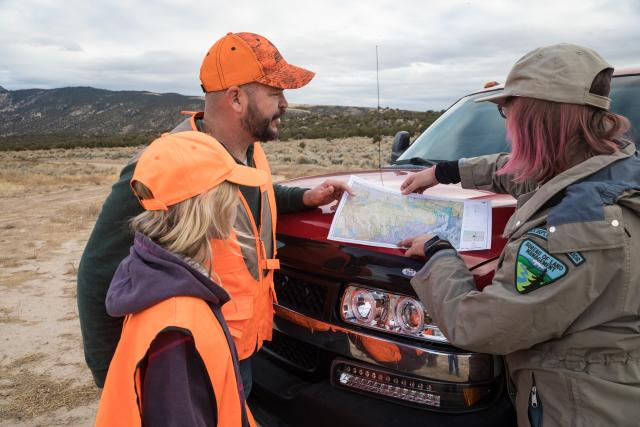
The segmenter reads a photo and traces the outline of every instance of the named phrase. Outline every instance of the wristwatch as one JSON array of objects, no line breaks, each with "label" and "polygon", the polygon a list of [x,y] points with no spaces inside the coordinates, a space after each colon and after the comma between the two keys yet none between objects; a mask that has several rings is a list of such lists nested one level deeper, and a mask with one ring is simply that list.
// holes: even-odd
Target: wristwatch
[{"label": "wristwatch", "polygon": [[440,238],[436,235],[424,243],[423,249],[426,260],[429,260],[433,255],[439,251],[449,249],[454,249],[454,248],[449,241]]}]

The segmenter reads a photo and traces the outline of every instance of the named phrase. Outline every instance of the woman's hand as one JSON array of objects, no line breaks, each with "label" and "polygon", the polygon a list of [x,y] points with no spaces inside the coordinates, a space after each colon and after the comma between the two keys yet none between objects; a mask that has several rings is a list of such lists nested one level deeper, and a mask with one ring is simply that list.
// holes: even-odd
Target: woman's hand
[{"label": "woman's hand", "polygon": [[424,257],[424,243],[428,241],[434,237],[434,235],[426,233],[426,234],[411,237],[398,242],[398,246],[403,247],[408,247],[407,251],[405,252],[405,256],[409,257],[413,256],[420,257]]},{"label": "woman's hand", "polygon": [[402,194],[406,195],[412,193],[423,193],[426,189],[439,184],[435,176],[435,166],[429,168],[413,174],[407,177],[400,187]]}]

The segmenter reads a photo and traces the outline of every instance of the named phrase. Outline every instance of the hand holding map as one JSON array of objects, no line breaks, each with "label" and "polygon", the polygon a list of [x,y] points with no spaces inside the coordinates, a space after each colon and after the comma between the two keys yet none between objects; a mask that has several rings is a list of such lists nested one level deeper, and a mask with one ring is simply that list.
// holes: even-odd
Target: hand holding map
[{"label": "hand holding map", "polygon": [[349,179],[349,185],[358,196],[354,198],[344,194],[339,204],[330,229],[328,238],[332,240],[385,247],[398,248],[397,243],[405,238],[426,233],[430,233],[450,241],[453,246],[460,251],[489,249],[491,244],[491,203],[487,201],[459,200],[415,194],[403,195],[398,191],[394,191],[366,180],[353,176]]}]

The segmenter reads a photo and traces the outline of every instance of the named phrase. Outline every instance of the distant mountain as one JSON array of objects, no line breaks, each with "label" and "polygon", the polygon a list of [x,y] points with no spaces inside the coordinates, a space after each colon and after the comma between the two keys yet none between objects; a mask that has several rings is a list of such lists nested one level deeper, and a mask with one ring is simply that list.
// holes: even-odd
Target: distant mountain
[{"label": "distant mountain", "polygon": [[140,91],[112,91],[87,87],[70,87],[57,89],[31,89],[11,91],[0,89],[0,136],[4,137],[17,135],[34,134],[116,135],[146,133],[160,133],[169,129],[179,121],[179,111],[184,110],[202,110],[204,98],[185,96],[173,93],[162,94]]},{"label": "distant mountain", "polygon": [[[174,93],[157,93],[142,91],[112,91],[87,87],[73,87],[54,89],[29,89],[10,91],[0,86],[0,150],[16,149],[86,146],[102,146],[135,145],[147,143],[156,136],[171,129],[181,121],[180,111],[202,111],[204,104],[204,97],[186,96]],[[380,110],[360,107],[293,105],[282,119],[281,138],[336,138],[352,136],[378,137],[382,135],[392,135],[399,130],[407,130],[413,134],[424,130],[441,112],[416,112],[388,109]]]}]

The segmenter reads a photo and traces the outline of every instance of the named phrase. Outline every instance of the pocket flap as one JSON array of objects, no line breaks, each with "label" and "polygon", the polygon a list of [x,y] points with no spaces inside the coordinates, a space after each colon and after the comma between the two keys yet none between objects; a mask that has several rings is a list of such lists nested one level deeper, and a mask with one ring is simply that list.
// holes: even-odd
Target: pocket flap
[{"label": "pocket flap", "polygon": [[251,318],[253,314],[253,296],[235,296],[221,308],[224,317],[226,321],[245,320]]}]

